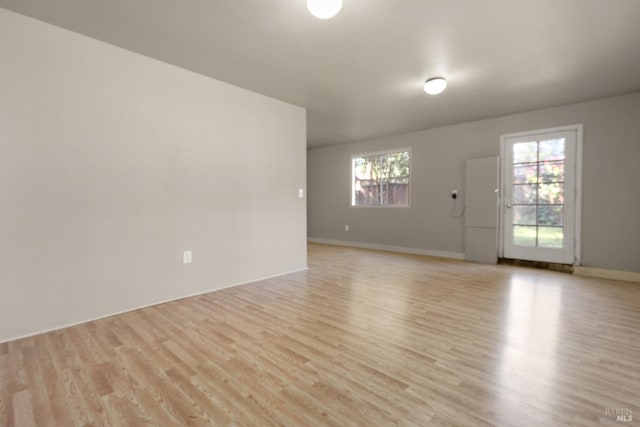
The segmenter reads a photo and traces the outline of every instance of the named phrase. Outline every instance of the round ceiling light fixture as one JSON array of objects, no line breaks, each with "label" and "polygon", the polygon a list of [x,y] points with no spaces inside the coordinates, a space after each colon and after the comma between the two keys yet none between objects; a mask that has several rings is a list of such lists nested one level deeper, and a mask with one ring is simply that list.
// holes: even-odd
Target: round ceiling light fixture
[{"label": "round ceiling light fixture", "polygon": [[435,77],[427,80],[424,84],[424,90],[427,94],[432,95],[436,95],[441,93],[445,90],[447,86],[447,82],[445,78],[441,77]]},{"label": "round ceiling light fixture", "polygon": [[342,7],[343,1],[341,0],[307,0],[307,7],[311,14],[318,18],[324,20],[329,19],[333,17],[339,13]]}]

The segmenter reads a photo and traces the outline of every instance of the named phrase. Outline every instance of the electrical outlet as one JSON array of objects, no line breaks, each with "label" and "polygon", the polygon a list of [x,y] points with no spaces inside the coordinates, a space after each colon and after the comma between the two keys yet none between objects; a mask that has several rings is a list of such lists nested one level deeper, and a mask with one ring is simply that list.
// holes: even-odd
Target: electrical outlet
[{"label": "electrical outlet", "polygon": [[345,231],[349,231],[350,230],[350,226],[349,225],[345,225]]},{"label": "electrical outlet", "polygon": [[184,251],[183,254],[183,262],[184,264],[188,264],[192,263],[192,251],[188,250],[190,251]]},{"label": "electrical outlet", "polygon": [[455,190],[452,190],[451,195],[452,199],[457,199],[458,194],[458,190],[457,189],[453,189]]}]

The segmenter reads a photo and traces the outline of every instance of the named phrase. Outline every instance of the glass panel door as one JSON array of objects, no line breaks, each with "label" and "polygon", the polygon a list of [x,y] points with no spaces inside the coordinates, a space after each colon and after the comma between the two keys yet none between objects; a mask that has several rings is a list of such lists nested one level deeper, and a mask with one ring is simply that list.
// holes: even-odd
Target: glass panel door
[{"label": "glass panel door", "polygon": [[542,134],[506,139],[504,150],[504,178],[503,237],[504,257],[511,258],[566,263],[572,263],[574,259],[574,245],[575,179],[575,159],[576,137],[575,132],[560,132],[552,134]]}]

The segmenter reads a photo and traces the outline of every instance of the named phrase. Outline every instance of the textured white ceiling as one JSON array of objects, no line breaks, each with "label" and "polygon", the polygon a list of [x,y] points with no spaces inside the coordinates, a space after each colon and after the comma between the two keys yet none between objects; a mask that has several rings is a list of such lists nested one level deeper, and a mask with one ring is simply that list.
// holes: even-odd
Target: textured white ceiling
[{"label": "textured white ceiling", "polygon": [[[308,143],[310,147],[371,138],[632,92],[640,90],[640,0],[631,0],[365,0],[345,0],[342,12],[332,20],[321,21],[308,14],[304,0],[0,0],[0,6],[193,71],[308,108]],[[447,78],[450,86],[441,96],[428,96],[421,90],[425,78],[441,75]]]}]

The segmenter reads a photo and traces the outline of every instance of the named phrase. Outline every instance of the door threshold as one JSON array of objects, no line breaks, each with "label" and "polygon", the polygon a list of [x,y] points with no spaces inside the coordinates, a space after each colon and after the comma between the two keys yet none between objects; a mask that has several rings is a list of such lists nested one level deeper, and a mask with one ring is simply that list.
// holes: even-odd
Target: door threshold
[{"label": "door threshold", "polygon": [[572,274],[575,267],[571,264],[566,264],[546,262],[525,260],[506,258],[498,258],[498,264],[524,267],[548,270]]}]

